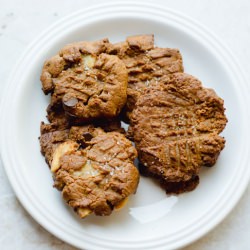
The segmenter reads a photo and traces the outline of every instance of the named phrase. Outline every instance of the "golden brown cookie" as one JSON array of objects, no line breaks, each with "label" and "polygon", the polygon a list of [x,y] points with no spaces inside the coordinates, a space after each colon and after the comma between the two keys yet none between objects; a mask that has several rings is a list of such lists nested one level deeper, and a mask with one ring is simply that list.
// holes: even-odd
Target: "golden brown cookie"
[{"label": "golden brown cookie", "polygon": [[199,183],[198,174],[201,166],[213,166],[225,144],[225,139],[219,135],[227,123],[227,119],[224,113],[223,100],[211,89],[204,88],[198,79],[190,75],[182,73],[175,73],[167,78],[163,81],[144,92],[137,101],[136,106],[131,115],[131,127],[138,152],[143,172],[156,178],[160,181],[168,193],[179,193],[193,189]]},{"label": "golden brown cookie", "polygon": [[51,100],[51,106],[55,111],[58,107],[62,106],[68,116],[79,120],[83,122],[88,122],[98,118],[108,118],[117,116],[120,112],[126,101],[127,95],[127,70],[123,62],[117,56],[104,53],[108,43],[107,39],[94,42],[82,42],[70,44],[66,46],[55,56],[45,62],[42,72],[41,79],[43,89],[45,94],[52,93]]},{"label": "golden brown cookie", "polygon": [[124,135],[116,132],[105,132],[100,128],[96,128],[91,125],[86,126],[75,126],[67,130],[60,131],[52,130],[49,132],[44,129],[40,139],[41,148],[54,175],[55,187],[61,191],[64,199],[77,213],[82,219],[91,213],[98,215],[110,215],[113,209],[118,209],[123,206],[129,195],[135,193],[139,180],[139,173],[133,162],[137,155],[136,149],[132,145],[130,141],[126,139]]}]

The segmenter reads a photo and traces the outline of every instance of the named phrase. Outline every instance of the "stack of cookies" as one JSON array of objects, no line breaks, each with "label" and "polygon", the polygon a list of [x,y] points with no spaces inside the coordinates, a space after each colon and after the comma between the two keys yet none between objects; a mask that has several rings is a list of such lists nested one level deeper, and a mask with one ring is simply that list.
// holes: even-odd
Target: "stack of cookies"
[{"label": "stack of cookies", "polygon": [[[65,201],[83,218],[92,213],[99,215],[109,215],[115,209],[123,206],[128,196],[136,192],[139,180],[139,172],[133,163],[138,154],[140,164],[139,169],[141,174],[157,178],[168,194],[175,194],[193,190],[199,182],[198,174],[201,166],[213,166],[220,152],[224,148],[225,140],[219,134],[225,127],[227,120],[224,113],[223,100],[217,96],[213,90],[204,88],[199,80],[194,77],[183,72],[182,57],[178,49],[161,48],[154,46],[154,35],[129,36],[125,42],[113,44],[106,39],[93,42],[80,42],[67,45],[57,55],[46,61],[43,67],[41,78],[44,94],[51,94],[51,100],[47,110],[48,124],[41,122],[41,135],[40,139],[41,151],[53,173],[55,186],[62,194]],[[128,123],[130,128],[126,131],[121,126],[121,121]],[[131,141],[135,143],[134,147]]]}]

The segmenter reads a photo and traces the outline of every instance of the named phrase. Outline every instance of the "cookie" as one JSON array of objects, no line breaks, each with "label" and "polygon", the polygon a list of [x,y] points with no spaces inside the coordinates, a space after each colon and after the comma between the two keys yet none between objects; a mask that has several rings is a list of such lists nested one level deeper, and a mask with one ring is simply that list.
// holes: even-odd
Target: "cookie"
[{"label": "cookie", "polygon": [[127,102],[124,108],[123,112],[124,116],[123,117],[125,121],[129,122],[129,118],[132,111],[138,98],[144,90],[153,85],[158,83],[161,79],[161,78],[166,76],[166,75],[178,72],[183,72],[183,68],[182,57],[178,49],[154,47],[154,35],[139,35],[137,36],[133,36],[127,37],[126,41],[114,44],[109,44],[108,48],[107,53],[117,55],[125,64],[128,70],[128,79]]},{"label": "cookie", "polygon": [[72,117],[72,119],[76,119],[82,122],[89,122],[98,118],[109,118],[117,116],[120,112],[126,101],[127,95],[127,70],[123,62],[117,56],[104,53],[108,43],[107,39],[94,42],[81,42],[68,45],[61,50],[59,54],[46,61],[42,70],[41,79],[43,90],[45,94],[51,93],[51,106],[55,110],[62,106],[68,117]]},{"label": "cookie", "polygon": [[192,190],[199,182],[198,176],[201,166],[213,166],[225,144],[225,139],[218,134],[222,131],[227,123],[227,119],[224,112],[224,101],[211,89],[204,88],[198,79],[190,75],[183,73],[175,73],[166,78],[158,84],[145,91],[138,100],[131,116],[131,123],[130,128],[133,132],[134,139],[139,156],[139,159],[147,175],[150,175],[159,180],[164,187],[167,193],[179,193]]},{"label": "cookie", "polygon": [[132,194],[136,192],[139,180],[139,173],[133,162],[137,156],[137,152],[129,140],[126,139],[124,135],[116,132],[105,133],[102,129],[97,129],[92,126],[83,126],[81,127],[72,127],[68,132],[68,138],[63,143],[57,144],[52,153],[52,161],[50,161],[51,170],[54,175],[54,186],[62,192],[62,196],[69,206],[71,206],[78,215],[83,218],[92,213],[99,215],[110,215],[114,209],[118,209],[123,206],[128,197]]}]

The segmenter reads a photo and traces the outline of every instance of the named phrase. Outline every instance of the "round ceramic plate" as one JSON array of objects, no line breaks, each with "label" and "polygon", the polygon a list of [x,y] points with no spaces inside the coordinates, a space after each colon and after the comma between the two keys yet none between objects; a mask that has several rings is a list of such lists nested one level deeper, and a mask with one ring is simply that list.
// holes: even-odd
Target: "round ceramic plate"
[{"label": "round ceramic plate", "polygon": [[[246,97],[247,87],[239,67],[230,53],[212,33],[190,18],[160,6],[145,4],[113,3],[79,11],[63,19],[50,28],[31,44],[16,67],[9,82],[8,87],[3,103],[1,115],[1,149],[4,165],[10,181],[20,201],[30,214],[45,228],[53,234],[65,241],[79,248],[91,249],[170,249],[182,247],[196,240],[214,227],[228,214],[239,199],[247,185],[250,174],[250,169],[247,165],[249,161],[249,124],[249,114],[247,109],[250,105]],[[196,76],[203,82],[204,86],[212,88],[225,100],[226,114],[229,121],[223,135],[226,139],[226,146],[214,167],[202,170],[200,185],[192,192],[177,196],[166,196],[165,192],[156,184],[147,178],[141,178],[137,194],[131,197],[125,208],[107,217],[96,217],[92,215],[81,221],[62,200],[58,191],[52,188],[53,183],[51,174],[40,152],[38,139],[40,122],[45,119],[45,110],[50,99],[42,94],[39,78],[44,60],[53,55],[64,45],[73,41],[86,40],[94,40],[107,37],[113,42],[123,41],[128,35],[147,34],[155,34],[155,41],[158,46],[179,48],[183,56],[185,71]]]}]

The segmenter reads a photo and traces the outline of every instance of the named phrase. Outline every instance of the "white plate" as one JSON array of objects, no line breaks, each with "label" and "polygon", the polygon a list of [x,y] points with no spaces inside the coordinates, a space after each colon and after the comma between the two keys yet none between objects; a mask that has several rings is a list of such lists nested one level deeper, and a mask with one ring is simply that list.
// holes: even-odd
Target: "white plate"
[{"label": "white plate", "polygon": [[[249,140],[249,114],[247,109],[250,105],[246,95],[248,90],[241,72],[234,58],[212,33],[190,18],[163,7],[149,4],[113,3],[79,11],[65,18],[47,30],[29,46],[13,73],[4,99],[1,115],[1,148],[4,165],[10,181],[20,201],[32,216],[46,229],[63,240],[79,248],[94,249],[168,249],[182,247],[197,239],[209,231],[227,215],[239,199],[247,185],[250,174],[250,170],[248,166]],[[205,86],[214,88],[219,95],[225,100],[226,112],[229,121],[223,134],[227,140],[226,146],[214,168],[204,169],[201,174],[201,182],[195,191],[175,197],[167,197],[162,189],[148,178],[142,178],[139,187],[138,193],[131,198],[126,208],[108,217],[99,217],[91,216],[84,220],[80,220],[63,202],[58,191],[52,188],[52,181],[51,174],[39,150],[38,138],[40,121],[45,119],[45,110],[49,99],[42,94],[39,77],[44,60],[57,52],[64,44],[79,40],[92,40],[107,37],[113,42],[125,40],[126,35],[154,33],[156,42],[158,46],[179,48],[184,58],[185,71],[198,77]]]}]

